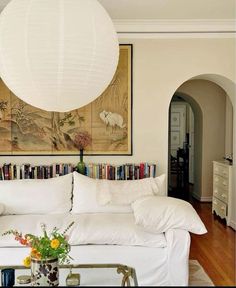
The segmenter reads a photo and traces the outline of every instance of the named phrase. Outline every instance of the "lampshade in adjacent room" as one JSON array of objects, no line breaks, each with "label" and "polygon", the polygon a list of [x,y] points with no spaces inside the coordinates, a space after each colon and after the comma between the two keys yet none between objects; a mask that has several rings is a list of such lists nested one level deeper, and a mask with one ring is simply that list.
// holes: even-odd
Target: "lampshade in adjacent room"
[{"label": "lampshade in adjacent room", "polygon": [[12,92],[21,99],[34,106],[49,111],[66,112],[83,106],[94,100],[104,91],[111,81],[117,68],[119,53],[118,39],[112,21],[107,13],[97,0],[12,0],[6,7],[0,15],[0,76]]}]

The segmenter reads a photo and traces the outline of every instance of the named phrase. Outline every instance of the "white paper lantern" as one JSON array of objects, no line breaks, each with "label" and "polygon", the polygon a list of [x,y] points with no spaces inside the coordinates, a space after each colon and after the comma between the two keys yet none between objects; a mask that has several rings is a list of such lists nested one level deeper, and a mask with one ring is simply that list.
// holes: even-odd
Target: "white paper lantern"
[{"label": "white paper lantern", "polygon": [[0,76],[12,92],[27,103],[45,110],[63,112],[81,107],[89,103],[96,98],[106,89],[113,77],[117,67],[119,55],[119,46],[117,36],[112,21],[103,7],[95,0],[12,0],[3,11],[0,16]]}]

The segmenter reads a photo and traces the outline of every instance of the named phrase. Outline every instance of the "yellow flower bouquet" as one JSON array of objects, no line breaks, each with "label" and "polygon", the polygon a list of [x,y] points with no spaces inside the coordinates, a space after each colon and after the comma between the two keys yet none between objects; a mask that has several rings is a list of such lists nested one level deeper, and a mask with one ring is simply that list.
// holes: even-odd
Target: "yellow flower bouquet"
[{"label": "yellow flower bouquet", "polygon": [[63,263],[69,264],[71,258],[69,255],[70,249],[70,245],[68,242],[68,238],[66,234],[71,227],[74,223],[72,221],[63,233],[59,233],[58,229],[55,227],[49,235],[46,230],[46,225],[41,223],[41,227],[43,232],[43,236],[36,236],[31,234],[27,234],[23,236],[22,233],[15,230],[11,230],[4,232],[2,236],[12,234],[19,243],[30,248],[31,248],[30,255],[26,257],[23,261],[23,263],[26,267],[30,267],[31,263],[31,259],[35,259],[44,261],[50,259],[58,259],[60,264],[65,264]]}]

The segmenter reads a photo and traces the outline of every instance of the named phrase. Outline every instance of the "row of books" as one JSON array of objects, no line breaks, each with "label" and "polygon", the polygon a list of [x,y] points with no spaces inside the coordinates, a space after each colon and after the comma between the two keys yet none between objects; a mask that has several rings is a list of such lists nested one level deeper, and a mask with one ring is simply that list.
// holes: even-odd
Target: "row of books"
[{"label": "row of books", "polygon": [[60,176],[65,175],[74,171],[74,166],[71,164],[62,164],[42,165],[38,165],[24,164],[20,165],[12,164],[5,164],[2,166],[0,166],[0,180],[5,180],[26,179],[46,179]]},{"label": "row of books", "polygon": [[155,177],[156,175],[156,166],[155,164],[145,163],[142,163],[138,164],[127,164],[121,165],[99,164],[87,164],[85,168],[85,175],[92,178],[98,179],[119,180],[132,180],[145,178],[150,177]]},{"label": "row of books", "polygon": [[[85,163],[85,175],[92,178],[97,179],[120,180],[132,180],[139,179],[156,176],[156,165],[149,163],[131,164],[117,165],[105,164]],[[0,166],[0,180],[30,179],[46,179],[61,176],[76,171],[76,165],[64,163],[48,165],[38,165],[26,164],[18,165],[9,163]]]}]

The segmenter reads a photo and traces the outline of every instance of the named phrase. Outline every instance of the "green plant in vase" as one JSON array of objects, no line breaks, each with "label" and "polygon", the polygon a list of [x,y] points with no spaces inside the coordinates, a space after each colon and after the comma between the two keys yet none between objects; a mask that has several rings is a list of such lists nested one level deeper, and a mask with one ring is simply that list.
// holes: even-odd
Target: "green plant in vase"
[{"label": "green plant in vase", "polygon": [[75,137],[74,138],[74,142],[76,146],[80,152],[80,160],[77,165],[76,170],[79,173],[84,175],[85,173],[85,164],[83,160],[84,151],[86,147],[92,143],[92,139],[90,135],[87,131],[83,131],[85,132],[80,132],[76,133]]},{"label": "green plant in vase", "polygon": [[28,256],[23,260],[24,266],[31,268],[31,286],[59,286],[59,264],[69,264],[71,259],[72,259],[69,255],[71,247],[68,241],[69,237],[66,233],[67,233],[74,223],[75,222],[71,222],[64,231],[65,232],[60,233],[58,228],[55,227],[49,235],[46,230],[46,226],[43,222],[41,226],[43,234],[38,236],[29,233],[25,235],[17,230],[9,230],[2,234],[4,236],[9,235],[13,235],[16,241],[17,241],[22,245],[30,248],[30,252]]}]

